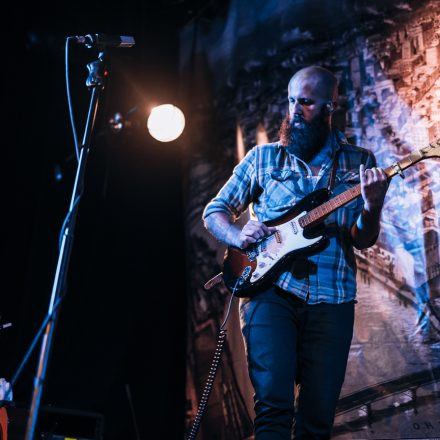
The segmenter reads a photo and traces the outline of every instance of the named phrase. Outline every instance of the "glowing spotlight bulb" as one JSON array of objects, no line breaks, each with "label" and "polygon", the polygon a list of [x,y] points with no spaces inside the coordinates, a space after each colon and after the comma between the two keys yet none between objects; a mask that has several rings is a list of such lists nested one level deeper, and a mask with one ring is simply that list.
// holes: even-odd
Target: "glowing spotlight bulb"
[{"label": "glowing spotlight bulb", "polygon": [[169,142],[178,138],[183,131],[185,124],[185,120],[183,112],[177,107],[171,104],[164,104],[153,108],[148,118],[147,125],[149,131],[152,137],[162,142]]}]

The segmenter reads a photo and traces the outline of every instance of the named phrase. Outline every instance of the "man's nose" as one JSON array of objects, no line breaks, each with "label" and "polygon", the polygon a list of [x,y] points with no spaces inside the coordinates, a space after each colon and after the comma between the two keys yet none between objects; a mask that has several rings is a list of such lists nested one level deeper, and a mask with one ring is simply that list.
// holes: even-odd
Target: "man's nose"
[{"label": "man's nose", "polygon": [[303,109],[301,104],[298,101],[294,101],[296,102],[290,103],[291,107],[291,115],[298,114],[302,115],[303,113]]}]

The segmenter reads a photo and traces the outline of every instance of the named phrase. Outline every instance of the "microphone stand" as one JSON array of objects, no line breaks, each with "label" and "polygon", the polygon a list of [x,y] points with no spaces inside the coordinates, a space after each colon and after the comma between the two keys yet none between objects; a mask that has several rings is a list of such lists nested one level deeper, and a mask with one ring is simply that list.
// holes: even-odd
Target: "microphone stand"
[{"label": "microphone stand", "polygon": [[48,363],[53,341],[61,300],[65,292],[68,269],[73,244],[74,234],[78,210],[78,202],[84,190],[84,179],[87,159],[90,147],[92,132],[94,127],[100,95],[104,87],[105,78],[107,74],[105,67],[105,51],[100,51],[98,59],[88,64],[89,75],[86,81],[87,87],[92,90],[88,114],[83,136],[69,210],[66,219],[66,225],[62,232],[62,238],[49,306],[47,323],[41,344],[41,348],[34,386],[31,406],[27,423],[25,440],[33,440],[34,438],[40,404]]}]

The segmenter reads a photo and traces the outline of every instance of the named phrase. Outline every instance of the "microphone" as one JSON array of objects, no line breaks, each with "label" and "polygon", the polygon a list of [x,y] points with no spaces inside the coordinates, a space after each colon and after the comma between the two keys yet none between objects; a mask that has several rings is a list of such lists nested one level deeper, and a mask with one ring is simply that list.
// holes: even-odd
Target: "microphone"
[{"label": "microphone", "polygon": [[88,48],[96,47],[101,50],[108,48],[127,48],[131,47],[135,45],[135,39],[131,36],[119,36],[100,34],[89,34],[84,36],[74,36],[73,39],[75,39],[78,44],[84,44]]}]

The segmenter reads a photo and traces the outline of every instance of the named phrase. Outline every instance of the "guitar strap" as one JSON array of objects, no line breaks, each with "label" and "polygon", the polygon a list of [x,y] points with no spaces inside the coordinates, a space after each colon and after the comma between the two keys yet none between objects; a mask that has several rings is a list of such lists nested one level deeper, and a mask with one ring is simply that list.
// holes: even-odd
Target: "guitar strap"
[{"label": "guitar strap", "polygon": [[341,146],[336,150],[329,178],[327,189],[330,195],[331,194],[332,194],[335,182],[337,168],[338,166],[339,154],[342,147]]}]

